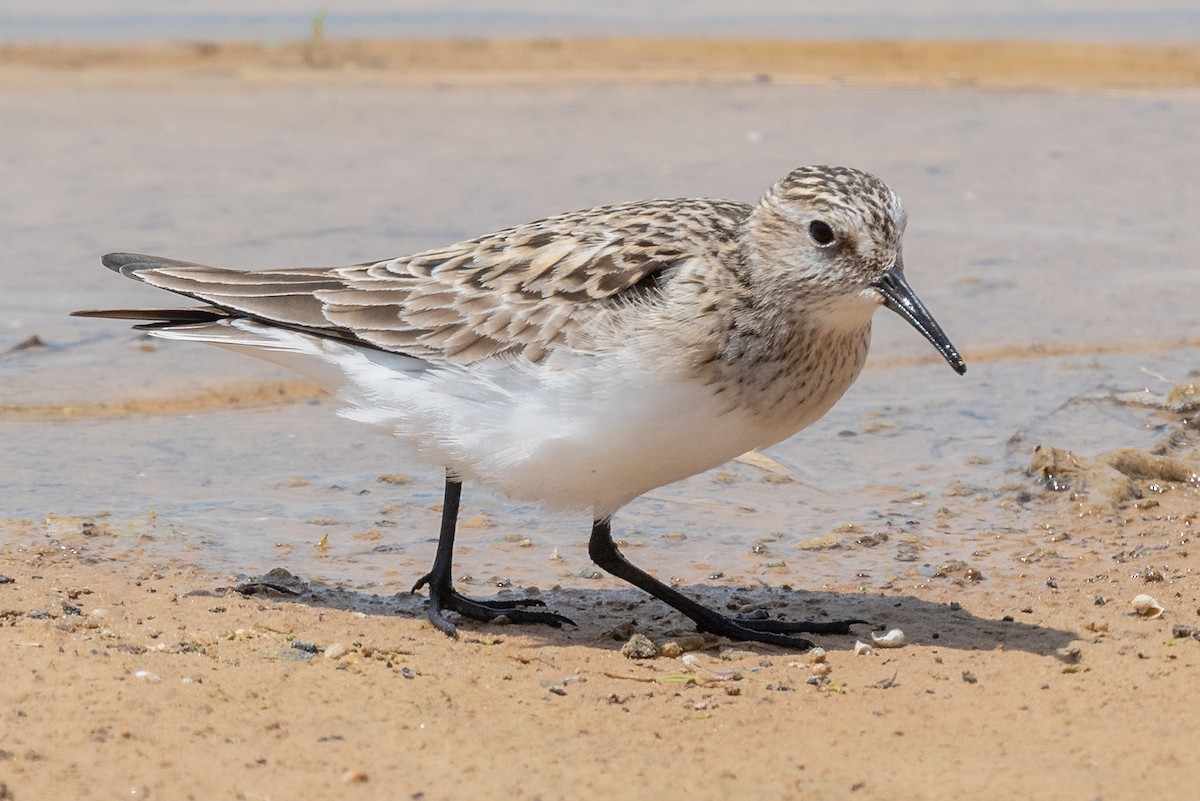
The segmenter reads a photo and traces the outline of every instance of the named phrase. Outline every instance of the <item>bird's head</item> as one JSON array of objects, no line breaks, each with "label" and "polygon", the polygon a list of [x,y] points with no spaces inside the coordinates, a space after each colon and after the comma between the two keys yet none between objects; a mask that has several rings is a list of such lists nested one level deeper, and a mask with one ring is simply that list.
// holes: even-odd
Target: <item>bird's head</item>
[{"label": "bird's head", "polygon": [[824,325],[865,326],[880,304],[896,312],[926,337],[957,372],[964,373],[966,364],[904,278],[901,240],[908,217],[898,196],[881,180],[868,173],[846,167],[810,166],[797,168],[768,191],[748,219],[747,257],[754,261],[762,291],[788,295],[797,314],[820,316]]}]

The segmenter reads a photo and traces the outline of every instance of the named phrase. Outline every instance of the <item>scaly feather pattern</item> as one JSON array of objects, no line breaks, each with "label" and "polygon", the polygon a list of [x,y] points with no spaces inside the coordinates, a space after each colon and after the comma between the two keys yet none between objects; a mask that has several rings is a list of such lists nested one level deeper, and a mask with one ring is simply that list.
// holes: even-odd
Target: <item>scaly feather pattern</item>
[{"label": "scaly feather pattern", "polygon": [[226,312],[321,333],[436,362],[467,364],[498,356],[521,356],[537,364],[556,348],[588,349],[587,324],[597,310],[651,298],[686,261],[719,258],[736,249],[738,231],[752,207],[735,202],[701,199],[676,199],[624,204],[562,214],[415,255],[340,268],[240,271],[130,254],[114,254],[104,259],[107,266],[157,287],[202,300]]}]

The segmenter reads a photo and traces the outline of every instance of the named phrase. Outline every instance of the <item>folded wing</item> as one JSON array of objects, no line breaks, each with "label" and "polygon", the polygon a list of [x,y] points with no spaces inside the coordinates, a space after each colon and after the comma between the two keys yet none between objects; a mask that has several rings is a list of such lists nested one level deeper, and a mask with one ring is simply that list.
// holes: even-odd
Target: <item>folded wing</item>
[{"label": "folded wing", "polygon": [[469,363],[500,355],[520,355],[537,362],[557,347],[587,347],[580,339],[580,323],[588,316],[616,303],[653,302],[678,267],[718,241],[732,241],[749,208],[741,204],[709,200],[664,200],[605,207],[553,217],[447,247],[401,258],[337,268],[242,271],[120,252],[103,257],[104,265],[129,277],[209,304],[206,308],[90,311],[76,314],[140,320],[142,328],[160,328],[242,317],[437,362]]}]

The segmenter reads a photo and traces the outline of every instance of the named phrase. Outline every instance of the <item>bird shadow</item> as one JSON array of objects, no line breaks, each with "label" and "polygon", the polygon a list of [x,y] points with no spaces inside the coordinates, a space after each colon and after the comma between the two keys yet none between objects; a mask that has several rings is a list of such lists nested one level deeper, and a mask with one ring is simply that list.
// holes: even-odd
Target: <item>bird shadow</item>
[{"label": "bird shadow", "polygon": [[[842,619],[863,619],[870,624],[856,626],[854,635],[815,635],[818,644],[848,647],[856,639],[868,639],[867,632],[901,628],[908,643],[960,650],[991,650],[998,647],[1041,655],[1057,655],[1080,637],[1079,633],[1015,619],[1010,615],[999,619],[977,616],[956,603],[933,602],[911,595],[876,595],[774,588],[731,588],[727,586],[695,585],[679,589],[704,604],[734,617],[765,609],[773,619],[823,622]],[[574,620],[579,627],[519,626],[520,633],[541,638],[546,645],[586,644],[615,651],[637,631],[657,640],[696,636],[692,623],[666,605],[635,589],[571,589],[544,591],[537,596],[547,607]],[[406,592],[384,596],[320,581],[300,578],[279,567],[261,576],[249,577],[237,585],[192,592],[198,595],[231,595],[414,620],[426,619],[427,596]],[[463,619],[459,624],[460,636],[496,637],[515,629],[502,621],[483,623]],[[502,589],[495,597],[502,599],[528,598],[526,593]],[[750,643],[746,647],[774,648]]]}]

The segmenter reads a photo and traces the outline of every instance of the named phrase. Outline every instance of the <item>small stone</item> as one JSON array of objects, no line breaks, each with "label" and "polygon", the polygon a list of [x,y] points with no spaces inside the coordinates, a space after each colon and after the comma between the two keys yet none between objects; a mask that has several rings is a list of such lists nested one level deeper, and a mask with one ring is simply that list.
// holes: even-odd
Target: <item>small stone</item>
[{"label": "small stone", "polygon": [[755,655],[753,652],[742,649],[732,648],[721,648],[718,655],[721,660],[726,661],[738,661]]},{"label": "small stone", "polygon": [[1070,647],[1057,653],[1059,660],[1068,665],[1078,664],[1082,659],[1082,650],[1078,647]]},{"label": "small stone", "polygon": [[342,782],[349,784],[364,783],[368,781],[369,778],[367,772],[360,770],[353,770],[347,771],[342,775]]},{"label": "small stone", "polygon": [[668,641],[661,646],[661,655],[668,658],[679,658],[684,652],[682,646],[678,643],[674,641]]},{"label": "small stone", "polygon": [[621,647],[620,651],[622,655],[629,659],[650,659],[656,657],[659,652],[657,647],[646,635],[639,633],[634,633],[626,643]]},{"label": "small stone", "polygon": [[323,652],[324,657],[328,659],[337,659],[346,654],[349,650],[343,644],[335,642],[327,646]]}]

